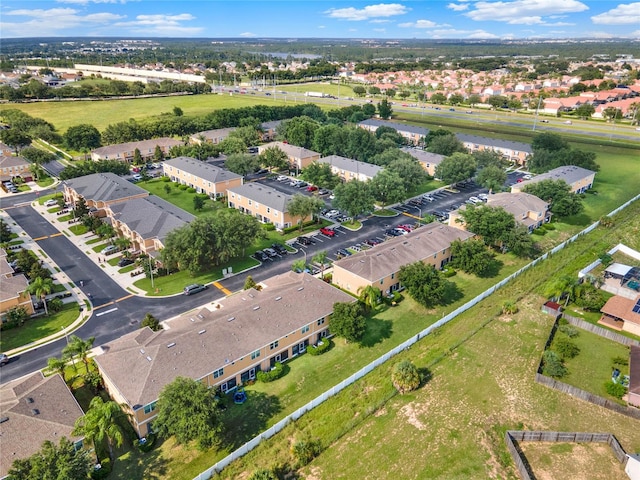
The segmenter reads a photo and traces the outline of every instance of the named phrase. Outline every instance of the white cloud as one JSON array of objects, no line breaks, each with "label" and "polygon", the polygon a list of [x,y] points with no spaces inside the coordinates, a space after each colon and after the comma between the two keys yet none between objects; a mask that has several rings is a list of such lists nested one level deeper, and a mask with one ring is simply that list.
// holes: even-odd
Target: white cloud
[{"label": "white cloud", "polygon": [[434,28],[440,26],[435,23],[435,22],[427,20],[418,20],[415,22],[410,22],[398,24],[399,27],[404,28]]},{"label": "white cloud", "polygon": [[614,8],[606,12],[591,17],[593,23],[598,24],[612,25],[635,24],[640,24],[640,2],[634,2],[636,3],[625,4],[621,4]]},{"label": "white cloud", "polygon": [[239,34],[240,37],[245,37],[249,38],[254,37],[257,35],[251,32],[244,32]]},{"label": "white cloud", "polygon": [[509,24],[524,24],[528,25],[539,24],[545,24],[543,17],[567,13],[573,13],[588,10],[588,6],[577,0],[516,0],[512,1],[480,1],[473,4],[474,9],[464,14],[466,16],[476,21],[496,21],[505,22]]},{"label": "white cloud", "polygon": [[447,8],[452,10],[455,11],[463,11],[468,9],[469,5],[467,4],[461,4],[449,3],[447,6]]},{"label": "white cloud", "polygon": [[376,24],[390,23],[391,21],[392,20],[382,19],[372,19],[374,20],[370,20],[369,23]]},{"label": "white cloud", "polygon": [[327,27],[324,25],[319,25],[318,27],[319,29],[323,29]]},{"label": "white cloud", "polygon": [[138,15],[135,20],[113,24],[115,28],[127,28],[129,32],[134,33],[157,34],[162,36],[177,35],[196,35],[203,31],[203,27],[191,27],[182,25],[181,22],[195,20],[195,17],[187,12],[182,14],[169,15],[165,14]]},{"label": "white cloud", "polygon": [[400,4],[378,4],[376,5],[369,5],[361,9],[357,9],[353,7],[341,8],[339,9],[333,8],[323,12],[330,17],[344,20],[357,21],[367,20],[378,17],[386,17],[407,14],[411,9]]},{"label": "white cloud", "polygon": [[589,38],[593,38],[606,39],[614,38],[614,35],[609,32],[591,32],[587,34]]},{"label": "white cloud", "polygon": [[573,26],[577,25],[575,23],[567,22],[556,22],[552,23],[545,23],[540,26],[548,27],[552,27],[569,26]]},{"label": "white cloud", "polygon": [[81,27],[88,28],[104,27],[127,16],[110,13],[97,13],[86,15],[79,14],[78,10],[71,8],[53,8],[51,9],[19,9],[3,12],[3,19],[14,17],[25,17],[26,20],[18,22],[1,22],[0,27],[4,36],[13,37],[33,36],[35,31],[40,36],[53,36],[66,34],[69,29]]}]

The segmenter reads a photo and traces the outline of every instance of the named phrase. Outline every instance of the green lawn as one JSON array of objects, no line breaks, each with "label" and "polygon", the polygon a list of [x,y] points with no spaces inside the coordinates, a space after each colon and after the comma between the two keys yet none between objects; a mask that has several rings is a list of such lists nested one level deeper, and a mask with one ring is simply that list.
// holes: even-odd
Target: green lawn
[{"label": "green lawn", "polygon": [[68,230],[72,232],[73,234],[78,235],[83,235],[88,232],[88,228],[85,226],[81,224],[76,224],[69,227]]},{"label": "green lawn", "polygon": [[54,183],[54,179],[50,176],[46,176],[46,177],[36,180],[38,181],[36,182],[40,187],[45,188],[50,186]]},{"label": "green lawn", "polygon": [[[605,382],[611,380],[611,376],[614,365],[612,359],[618,357],[629,358],[629,347],[623,345],[578,328],[579,335],[569,340],[580,348],[580,353],[572,359],[565,360],[565,365],[569,371],[568,375],[558,380],[616,402],[618,400],[608,395],[604,386]],[[552,342],[551,349],[554,350],[557,342],[561,339],[568,339],[568,337],[559,331]],[[624,367],[618,366],[624,376],[629,374],[629,365]]]},{"label": "green lawn", "polygon": [[[161,178],[155,178],[150,180],[138,182],[137,185],[155,195],[179,207],[195,216],[200,216],[205,215],[220,208],[227,206],[222,202],[215,202],[210,199],[206,198],[203,210],[195,211],[193,203],[193,198],[199,194],[189,193],[185,190],[179,189],[177,183],[163,181]],[[165,190],[166,185],[170,186],[171,190],[168,194]]]},{"label": "green lawn", "polygon": [[63,308],[60,312],[50,315],[49,317],[43,316],[27,320],[22,327],[18,327],[4,331],[0,337],[0,350],[5,352],[23,346],[40,339],[59,332],[73,323],[79,315],[78,304],[75,302],[64,304]]}]

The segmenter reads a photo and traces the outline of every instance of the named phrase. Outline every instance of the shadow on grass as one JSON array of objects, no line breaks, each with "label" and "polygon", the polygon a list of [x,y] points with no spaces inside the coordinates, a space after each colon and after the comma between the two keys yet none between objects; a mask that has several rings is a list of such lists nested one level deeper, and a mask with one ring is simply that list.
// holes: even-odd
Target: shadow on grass
[{"label": "shadow on grass", "polygon": [[362,347],[372,347],[390,337],[393,333],[392,324],[393,324],[391,320],[386,320],[374,317],[367,318],[365,334],[358,344]]},{"label": "shadow on grass", "polygon": [[499,273],[504,264],[501,260],[493,259],[487,267],[482,271],[478,278],[491,278],[496,277]]},{"label": "shadow on grass", "polygon": [[432,373],[428,368],[424,367],[422,368],[418,368],[418,372],[421,380],[419,388],[421,388],[428,384],[432,379],[433,377]]},{"label": "shadow on grass", "polygon": [[233,396],[224,397],[227,408],[222,417],[224,428],[221,440],[221,446],[230,450],[234,450],[261,432],[267,430],[269,420],[282,410],[282,406],[278,397],[251,390],[246,392],[248,398],[244,404],[239,405],[233,404]]},{"label": "shadow on grass", "polygon": [[452,282],[447,282],[445,288],[445,292],[442,300],[439,305],[447,306],[452,304],[459,300],[461,300],[464,296],[464,292],[460,289],[456,283]]},{"label": "shadow on grass", "polygon": [[588,225],[593,221],[590,216],[585,213],[579,213],[581,214],[574,215],[567,217],[562,218],[562,222],[569,225],[580,226],[584,226]]},{"label": "shadow on grass", "polygon": [[113,470],[109,478],[126,480],[133,479],[158,480],[166,477],[168,470],[168,460],[162,456],[161,440],[156,438],[156,444],[152,450],[145,453],[134,447],[132,447],[124,454],[124,458],[119,457],[113,465]]}]

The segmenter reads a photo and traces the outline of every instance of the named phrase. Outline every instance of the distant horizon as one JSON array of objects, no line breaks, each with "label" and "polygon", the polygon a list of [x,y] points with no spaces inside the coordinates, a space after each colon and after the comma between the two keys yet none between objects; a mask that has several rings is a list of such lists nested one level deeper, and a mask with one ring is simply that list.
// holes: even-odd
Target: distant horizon
[{"label": "distant horizon", "polygon": [[640,2],[589,0],[421,0],[393,0],[388,4],[359,0],[323,0],[293,1],[225,0],[168,2],[145,0],[3,0],[0,10],[0,29],[3,39],[56,38],[113,38],[148,39],[152,38],[199,39],[334,39],[503,41],[516,40],[533,41],[582,39],[587,40],[640,39]]}]

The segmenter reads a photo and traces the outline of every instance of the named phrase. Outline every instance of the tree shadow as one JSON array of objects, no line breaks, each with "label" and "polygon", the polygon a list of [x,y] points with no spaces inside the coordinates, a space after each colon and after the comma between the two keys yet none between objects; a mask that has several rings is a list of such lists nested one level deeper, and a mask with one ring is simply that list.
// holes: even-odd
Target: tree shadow
[{"label": "tree shadow", "polygon": [[152,480],[159,480],[166,477],[168,473],[168,459],[163,456],[161,447],[162,441],[156,438],[156,444],[152,450],[145,453],[133,446],[128,456],[125,460],[116,460],[112,473],[109,478]]},{"label": "tree shadow", "polygon": [[224,428],[221,438],[221,445],[234,450],[263,431],[267,430],[270,420],[278,413],[282,410],[279,398],[265,393],[252,390],[246,390],[247,397],[247,401],[241,405],[233,404],[233,396],[227,396],[226,401],[227,407],[222,416],[222,420]]},{"label": "tree shadow", "polygon": [[419,387],[420,388],[421,388],[426,385],[431,381],[433,377],[432,373],[428,368],[424,367],[422,368],[418,368],[418,372],[420,376],[421,381]]},{"label": "tree shadow", "polygon": [[497,276],[504,264],[501,260],[494,258],[489,264],[478,276],[480,278],[491,278]]},{"label": "tree shadow", "polygon": [[381,342],[385,339],[390,337],[393,331],[392,327],[393,323],[391,320],[386,320],[374,317],[367,318],[366,329],[364,335],[359,343],[360,346],[369,348]]},{"label": "tree shadow", "polygon": [[570,225],[577,226],[585,226],[593,221],[587,214],[583,212],[578,214],[562,218],[563,223]]},{"label": "tree shadow", "polygon": [[445,285],[445,290],[442,301],[440,303],[441,305],[446,306],[451,304],[463,298],[465,293],[461,290],[456,283],[452,282],[447,282],[446,287]]}]

